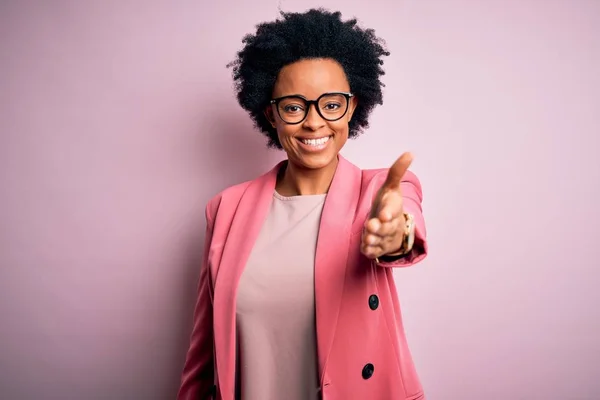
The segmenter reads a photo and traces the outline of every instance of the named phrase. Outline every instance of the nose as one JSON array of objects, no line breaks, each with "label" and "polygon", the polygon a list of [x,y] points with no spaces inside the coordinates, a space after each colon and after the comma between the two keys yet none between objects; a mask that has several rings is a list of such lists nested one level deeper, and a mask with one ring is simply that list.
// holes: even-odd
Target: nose
[{"label": "nose", "polygon": [[309,105],[308,110],[308,114],[303,122],[303,126],[308,129],[315,131],[324,126],[326,121],[320,116],[316,109],[317,105],[313,103]]}]

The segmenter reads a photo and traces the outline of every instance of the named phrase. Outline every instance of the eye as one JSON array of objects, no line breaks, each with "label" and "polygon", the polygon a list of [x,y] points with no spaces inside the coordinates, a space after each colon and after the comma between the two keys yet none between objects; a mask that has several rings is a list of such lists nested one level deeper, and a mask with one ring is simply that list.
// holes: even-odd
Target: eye
[{"label": "eye", "polygon": [[296,113],[302,111],[303,109],[300,105],[290,104],[292,105],[288,105],[284,106],[283,110],[287,113]]},{"label": "eye", "polygon": [[327,103],[324,107],[325,110],[329,111],[333,111],[337,110],[342,106],[338,103],[334,103],[330,102],[331,103]]}]

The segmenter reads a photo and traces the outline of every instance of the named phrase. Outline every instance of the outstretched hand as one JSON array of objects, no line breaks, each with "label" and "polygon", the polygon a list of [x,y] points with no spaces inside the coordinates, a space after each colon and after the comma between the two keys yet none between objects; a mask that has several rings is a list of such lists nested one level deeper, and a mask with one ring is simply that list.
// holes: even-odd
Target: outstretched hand
[{"label": "outstretched hand", "polygon": [[388,254],[393,254],[399,251],[402,245],[404,238],[404,229],[406,222],[403,210],[403,199],[400,186],[403,177],[412,162],[413,158],[411,153],[404,153],[397,159],[389,170],[386,180],[378,192],[373,202],[369,217],[366,221],[362,236],[361,245],[361,252],[367,257],[372,259]]}]

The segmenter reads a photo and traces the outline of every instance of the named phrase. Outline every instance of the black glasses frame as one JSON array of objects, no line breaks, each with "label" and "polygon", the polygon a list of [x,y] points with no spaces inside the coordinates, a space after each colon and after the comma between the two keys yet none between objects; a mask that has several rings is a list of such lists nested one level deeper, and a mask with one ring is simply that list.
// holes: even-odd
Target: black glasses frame
[{"label": "black glasses frame", "polygon": [[[270,104],[276,106],[277,112],[280,118],[287,124],[292,125],[296,125],[301,123],[307,118],[311,105],[313,105],[318,114],[325,120],[331,122],[337,121],[345,116],[348,110],[350,102],[350,98],[354,97],[354,93],[344,92],[329,92],[321,95],[315,100],[307,100],[304,96],[298,95],[291,95],[279,97],[274,99],[270,100]],[[289,98],[299,98],[303,100],[307,105],[305,111],[304,117],[297,122],[287,122],[281,115],[279,107],[279,103],[284,100]],[[324,116],[318,106],[319,101],[324,97],[330,95],[343,95],[346,99],[346,108],[341,116],[333,119],[328,118]]]}]

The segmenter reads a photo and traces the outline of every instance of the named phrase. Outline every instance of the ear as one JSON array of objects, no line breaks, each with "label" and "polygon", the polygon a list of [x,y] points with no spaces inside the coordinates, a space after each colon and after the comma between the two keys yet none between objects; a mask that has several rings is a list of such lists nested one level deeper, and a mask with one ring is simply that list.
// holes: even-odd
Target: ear
[{"label": "ear", "polygon": [[267,120],[269,121],[273,128],[275,128],[275,118],[272,106],[270,105],[264,109],[264,114]]},{"label": "ear", "polygon": [[350,98],[350,103],[349,103],[347,115],[348,115],[348,121],[349,123],[352,118],[353,114],[358,104],[358,98],[355,96],[354,96]]}]

